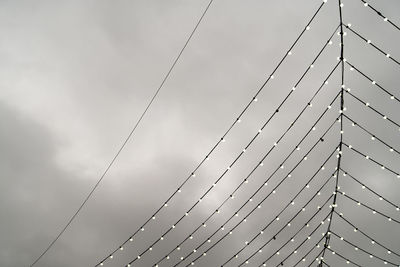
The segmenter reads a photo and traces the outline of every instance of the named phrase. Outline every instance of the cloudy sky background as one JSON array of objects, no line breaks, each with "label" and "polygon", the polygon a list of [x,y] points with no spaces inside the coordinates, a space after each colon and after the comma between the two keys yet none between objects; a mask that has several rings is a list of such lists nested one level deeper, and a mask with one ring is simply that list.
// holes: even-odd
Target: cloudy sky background
[{"label": "cloudy sky background", "polygon": [[[0,1],[0,76],[0,136],[0,266],[29,266],[48,245],[79,206],[97,180],[143,110],[209,1]],[[126,239],[159,207],[208,152],[266,79],[320,4],[320,1],[237,1],[215,0],[175,69],[132,139],[96,192],[70,227],[36,266],[93,266]],[[329,0],[299,43],[237,127],[183,191],[136,240],[107,265],[122,266],[134,258],[183,214],[218,177],[242,149],[288,93],[339,23],[337,2]],[[138,266],[150,266],[182,240],[224,200],[284,131],[305,105],[337,62],[339,37],[335,34],[332,46],[328,46],[291,98],[233,169],[168,239],[138,261]],[[298,178],[288,183],[231,236],[198,262],[198,266],[219,266],[280,211],[332,151],[339,141],[339,129],[337,124],[294,176]],[[339,72],[335,72],[325,89],[317,97],[312,109],[304,114],[293,129],[239,193],[236,198],[191,241],[170,259],[175,263],[222,224],[275,169],[311,126],[341,87]],[[400,33],[357,0],[344,0],[344,20],[395,58],[400,59],[399,43]],[[398,78],[400,68],[347,31],[345,57],[399,97]],[[395,203],[400,204],[397,178],[344,148],[343,167]],[[400,227],[339,197],[339,210],[388,247],[395,249],[400,247]],[[346,84],[352,91],[398,123],[399,105],[355,72],[346,69]],[[345,95],[347,113],[396,148],[400,148],[397,128]],[[345,122],[344,140],[400,173],[400,157]],[[270,188],[265,188],[257,198],[262,199],[271,189],[316,141],[338,114],[338,103],[306,141],[303,149],[292,157],[283,170],[276,175]],[[398,219],[400,215],[393,208],[361,190],[359,185],[341,177],[341,188],[352,195]],[[372,252],[398,264],[400,258],[371,245],[336,218],[332,227]],[[384,264],[361,253],[349,253],[349,247],[332,238],[332,244],[362,265],[379,267]],[[394,0],[370,2],[399,25],[400,4]],[[334,157],[307,194],[301,195],[299,203],[305,203],[335,168],[336,162]],[[264,253],[256,257],[253,264],[262,262],[291,235],[286,233],[282,238],[264,249]],[[270,234],[247,249],[244,255],[249,255],[283,225],[275,224]],[[314,208],[332,193],[335,184],[331,184],[313,204]],[[345,262],[334,256],[326,256],[331,266],[343,266]],[[298,203],[281,220],[290,218],[302,205]],[[298,228],[311,215],[311,211],[295,224]],[[243,256],[229,264],[236,266],[247,257]],[[271,267],[281,262],[277,256],[271,260]],[[294,247],[281,251],[286,256]],[[294,257],[287,265],[295,263],[299,259]]]}]

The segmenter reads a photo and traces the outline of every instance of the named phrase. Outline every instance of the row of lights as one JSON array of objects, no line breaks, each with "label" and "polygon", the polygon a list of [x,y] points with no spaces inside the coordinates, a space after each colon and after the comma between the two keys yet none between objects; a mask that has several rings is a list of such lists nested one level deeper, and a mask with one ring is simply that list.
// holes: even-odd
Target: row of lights
[{"label": "row of lights", "polygon": [[[263,234],[264,231],[269,227],[271,223],[275,220],[279,221],[279,217],[290,205],[294,205],[294,201],[290,201],[284,208],[284,209],[279,212],[275,219],[273,220],[269,223],[258,233],[252,238],[250,242],[245,242],[246,246],[242,247],[239,251],[235,253],[235,257],[237,258],[239,253],[247,246],[253,242],[256,238]],[[329,182],[332,177],[337,177],[335,176],[337,175],[333,174],[327,180],[317,191],[302,209],[300,209],[296,215],[279,231],[274,235],[274,237],[282,231],[286,226],[290,227],[292,222],[297,216],[297,215],[306,210],[305,208],[316,196],[320,196],[321,195],[321,191],[325,185]],[[309,227],[309,221],[323,208],[320,206],[318,206],[317,209],[318,210],[313,216],[304,226]],[[257,250],[258,252],[262,252],[263,247],[265,247],[271,240],[270,240]],[[304,185],[303,187],[296,196],[297,197],[302,191],[303,193],[304,188],[308,188]],[[257,252],[257,251],[256,252],[252,254],[252,255],[249,259],[254,256]],[[316,177],[314,176],[320,171],[317,171],[313,176],[312,178]],[[229,259],[229,260],[223,264],[227,264],[232,258]],[[294,236],[291,240],[291,242],[294,242]],[[311,180],[311,179],[307,182],[307,186]],[[322,169],[321,167],[319,170]]]},{"label": "row of lights", "polygon": [[[206,221],[210,219],[215,213],[219,213],[220,211],[220,207],[222,207],[222,205],[214,212],[208,217]],[[248,183],[248,179],[246,178],[233,192],[236,192],[238,188],[240,188],[243,183]],[[272,149],[271,150],[278,145],[278,141],[287,133],[284,133],[273,145]],[[316,129],[316,125],[318,121],[313,124],[313,125],[310,130],[307,134],[311,131],[315,131]],[[336,99],[337,98],[335,98],[326,109],[325,111],[328,111],[331,107],[331,106]],[[289,158],[286,158],[285,161],[280,164],[280,168],[282,169],[284,168],[284,164],[287,160]],[[263,166],[263,162],[261,160],[260,162],[255,168],[256,170],[259,166]],[[162,260],[167,259],[168,256],[165,256],[157,262],[157,264],[161,262]],[[299,145],[303,142],[302,141],[296,146],[295,150],[300,150],[300,149]],[[191,239],[188,235],[180,245],[182,245],[186,240]],[[307,105],[307,107],[312,107],[312,103],[310,101]],[[229,195],[232,200],[234,197],[233,193]],[[197,231],[197,230],[201,228],[199,227],[189,236],[192,237],[193,233]],[[263,129],[259,129],[257,133],[261,133]],[[327,79],[326,79],[322,85],[327,84]],[[230,170],[231,166],[231,165],[227,167],[227,170]],[[213,183],[212,187],[216,187],[216,183]],[[307,160],[307,156],[306,155],[303,159],[303,160]],[[319,141],[323,140],[323,135],[319,140]],[[290,126],[290,129],[294,124],[293,122]],[[197,202],[201,202],[201,201],[204,196],[203,197]],[[242,152],[244,153],[246,151],[245,148]],[[292,174],[288,174],[289,179],[291,175]],[[176,250],[174,248],[170,253]],[[252,201],[251,197],[248,201]],[[264,185],[267,185],[267,182],[265,182]],[[189,213],[184,214],[187,216],[188,214]],[[204,226],[206,222],[204,222],[203,225]],[[265,157],[264,155],[263,160]],[[179,248],[179,244],[178,247],[176,248]],[[275,193],[275,191],[272,192]]]},{"label": "row of lights", "polygon": [[353,176],[344,171],[342,170],[344,169],[339,169],[343,171],[343,176],[348,176],[354,180],[358,183],[360,184],[362,189],[367,189],[371,192],[377,196],[380,201],[384,201],[383,200],[392,206],[396,208],[396,211],[400,211],[400,210],[399,206],[396,205],[391,202],[382,196],[378,194],[373,190],[364,184],[359,181]]},{"label": "row of lights", "polygon": [[352,64],[347,61],[346,63],[350,66],[350,71],[354,71],[355,70],[371,82],[371,84],[377,87],[383,91],[387,94],[388,94],[391,100],[395,100],[399,102],[400,102],[400,100],[395,96],[387,90],[385,89],[373,79],[371,78],[360,70],[360,69],[356,67]]},{"label": "row of lights", "polygon": [[[361,202],[350,196],[344,192],[340,191],[337,192],[340,193],[340,194],[353,202],[357,204],[357,206],[362,206],[372,211],[373,214],[377,214],[381,215],[381,216],[386,218],[389,222],[393,222],[392,221],[400,224],[400,221],[396,220],[385,214]],[[354,232],[357,232],[357,230],[355,227]]]},{"label": "row of lights", "polygon": [[352,223],[348,219],[344,217],[343,213],[338,213],[335,211],[336,214],[344,221],[352,227],[353,227],[354,232],[360,233],[366,237],[370,240],[371,244],[376,245],[376,244],[381,247],[385,249],[386,250],[388,254],[392,254],[392,253],[398,256],[400,256],[400,254],[397,253],[392,251],[385,246],[383,245],[379,242],[372,238],[368,235],[366,234],[356,226]]},{"label": "row of lights", "polygon": [[[274,75],[283,61],[289,56],[293,54],[292,50],[298,42],[305,32],[303,30],[295,41],[291,46],[289,50],[284,56],[277,67],[276,67],[262,87],[260,88],[250,102],[240,114],[243,115],[252,103],[258,101],[257,97],[270,79],[274,79]],[[203,161],[195,168],[196,170],[207,160],[209,160],[210,156],[215,149],[221,143],[226,142],[225,136],[232,130],[234,125],[241,122],[241,117],[238,117],[233,124],[225,133],[219,140],[212,150],[208,153]],[[144,228],[151,220],[155,220],[155,217],[163,208],[168,206],[168,203],[166,202],[150,217],[152,218],[148,220],[141,226],[140,230],[144,232]],[[168,199],[172,199],[176,194],[181,192],[182,190],[181,188],[192,178],[196,176],[194,170],[191,174],[180,186]],[[123,250],[123,246],[127,243],[133,241],[133,237],[139,232],[139,228],[134,234],[117,249],[113,253],[117,252],[119,250]],[[322,6],[326,1],[322,3],[320,8],[318,8],[316,12],[309,21],[306,27],[306,31],[310,30],[310,25],[313,20],[320,10]],[[109,259],[113,259],[114,255],[112,254],[95,266],[103,266],[105,260]],[[314,66],[310,66],[311,68]]]},{"label": "row of lights", "polygon": [[[266,200],[271,193],[274,194],[281,183],[289,177],[291,176],[287,175],[273,190],[272,192],[260,202],[245,216],[243,220],[242,220],[231,229],[235,229],[238,226],[243,222],[246,222],[247,218],[253,212],[258,208],[261,208],[261,204]],[[202,242],[197,248],[184,257],[181,257],[184,259],[191,255],[191,254],[196,253],[199,248],[214,236],[217,232],[217,231],[212,234],[212,235],[208,237],[206,241]],[[306,157],[302,157],[304,158],[288,173],[290,174],[302,161],[306,159]],[[234,217],[232,215],[224,224],[225,225],[229,220]],[[301,190],[304,190],[304,188],[309,188],[309,184],[308,184]],[[313,150],[311,149],[305,154],[307,155]],[[224,236],[223,237],[223,238],[229,234],[233,234],[231,230],[229,233]],[[332,153],[325,162],[324,164],[327,162],[333,153]],[[264,229],[257,235],[262,234],[265,229]],[[238,211],[237,213],[236,211],[235,216],[239,216]],[[224,226],[222,226],[220,230],[224,230]],[[323,165],[320,169],[325,169]],[[291,202],[292,206],[294,203],[292,200]],[[275,219],[279,220],[279,216]],[[305,208],[303,208],[302,211],[305,211]],[[320,142],[320,140],[316,143]],[[266,183],[263,184],[266,185]]]},{"label": "row of lights", "polygon": [[[389,22],[394,25],[395,24],[391,21],[379,11],[373,7],[367,2],[363,0],[360,1],[363,2],[364,7],[369,7],[371,9],[381,17],[382,17],[384,22]],[[400,29],[398,26],[394,26],[398,29]]]},{"label": "row of lights", "polygon": [[[349,244],[349,245],[353,246],[355,251],[361,251],[369,255],[369,258],[376,258],[381,260],[384,264],[388,264],[388,263],[393,265],[395,266],[399,266],[390,262],[384,259],[373,254],[369,252],[364,249],[358,247],[349,241],[345,239],[343,238],[345,237],[340,236],[334,232],[331,232],[332,235],[337,237],[339,239],[345,243]],[[388,251],[388,254],[391,254],[391,251]]]},{"label": "row of lights", "polygon": [[400,174],[387,167],[374,159],[368,155],[365,154],[356,149],[351,145],[349,145],[345,143],[342,144],[344,145],[352,151],[353,151],[362,156],[367,160],[369,160],[373,162],[377,165],[379,165],[382,170],[386,170],[396,175],[397,178],[400,179]]}]

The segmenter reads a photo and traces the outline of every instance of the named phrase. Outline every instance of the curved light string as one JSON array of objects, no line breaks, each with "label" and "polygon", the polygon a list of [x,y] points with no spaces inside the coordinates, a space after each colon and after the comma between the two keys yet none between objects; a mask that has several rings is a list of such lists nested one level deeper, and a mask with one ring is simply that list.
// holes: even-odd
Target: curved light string
[{"label": "curved light string", "polygon": [[196,176],[197,170],[209,159],[211,154],[215,151],[218,146],[225,141],[225,138],[228,134],[241,120],[241,118],[253,103],[257,102],[257,97],[265,87],[270,80],[274,78],[275,73],[286,59],[289,55],[289,54],[297,44],[305,32],[309,30],[311,24],[326,2],[327,1],[323,1],[316,10],[311,18],[298,36],[289,48],[272,72],[251,99],[245,107],[239,114],[232,124],[231,124],[222,136],[206,155],[194,169],[190,174],[156,211],[135,231],[123,243],[110,253],[110,254],[97,264],[94,266],[103,266],[106,261],[113,258],[114,254],[119,251],[122,251],[124,246],[128,243],[132,243],[135,237],[138,233],[142,232],[146,225],[152,221],[156,220],[156,215],[162,210],[168,206],[168,202],[176,195],[182,191],[182,187],[191,179]]}]

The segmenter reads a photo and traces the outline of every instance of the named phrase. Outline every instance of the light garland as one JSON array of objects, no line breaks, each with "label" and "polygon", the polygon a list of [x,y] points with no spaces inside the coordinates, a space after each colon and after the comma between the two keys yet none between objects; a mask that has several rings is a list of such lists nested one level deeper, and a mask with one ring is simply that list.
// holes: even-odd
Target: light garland
[{"label": "light garland", "polygon": [[[277,250],[273,253],[265,260],[263,260],[263,264],[259,265],[264,267],[268,265],[266,264],[273,256],[278,255],[281,250],[290,242],[294,242],[294,237],[296,237],[300,232],[302,230],[307,227],[314,217],[319,213],[317,212],[313,214],[313,215],[294,235],[289,239]],[[328,220],[330,215],[332,211],[330,211],[324,218],[308,235],[300,244],[296,249],[285,258],[281,261],[280,265],[283,265],[284,261],[288,259],[291,256],[297,254],[299,248],[312,238],[313,234]],[[248,264],[248,260],[255,255],[255,254],[250,257],[250,258],[246,259],[245,263]],[[242,262],[239,266],[240,266],[244,265],[243,264]],[[325,234],[326,233],[321,234],[324,236]]]},{"label": "light garland", "polygon": [[390,152],[394,152],[400,155],[400,154],[399,150],[395,149],[394,147],[390,145],[386,142],[381,139],[382,138],[377,137],[377,135],[372,133],[372,132],[368,130],[363,126],[362,126],[357,122],[348,116],[349,115],[343,114],[343,116],[351,122],[353,127],[357,126],[357,127],[361,129],[365,132],[370,135],[372,141],[373,140],[377,140],[383,144],[387,147],[388,147]]},{"label": "light garland", "polygon": [[[352,25],[350,24],[346,24],[348,25],[343,24],[343,26],[344,26],[348,29],[358,37],[377,50],[381,53],[387,58],[391,60],[396,63],[396,64],[400,66],[400,62],[399,61],[395,59],[388,53],[387,53],[377,46],[370,40],[364,37],[356,31],[354,30]],[[346,63],[348,63],[347,61]]]},{"label": "light garland", "polygon": [[339,213],[335,211],[334,212],[335,214],[344,221],[348,224],[354,229],[352,230],[356,229],[356,233],[360,233],[370,240],[371,244],[377,245],[383,248],[387,251],[388,254],[393,254],[400,257],[400,253],[398,253],[389,248],[370,236],[360,229],[360,227],[356,226],[354,223],[350,222],[351,221],[342,214],[344,213]]},{"label": "light garland", "polygon": [[355,203],[356,203],[357,206],[362,206],[372,211],[373,214],[378,214],[387,219],[387,221],[392,222],[394,222],[400,224],[400,221],[397,220],[392,218],[392,217],[387,215],[382,212],[381,212],[376,209],[372,208],[369,206],[365,204],[350,196],[346,193],[338,190],[338,193],[342,194],[340,195],[350,200]]},{"label": "light garland", "polygon": [[[356,67],[348,61],[345,62],[350,66],[350,71],[354,71],[355,70],[366,79],[370,81],[372,85],[373,85],[378,88],[389,96],[390,100],[394,100],[400,103],[400,99],[388,90],[378,83],[374,79],[367,75],[357,67]],[[366,104],[365,101],[364,104]]]},{"label": "light garland", "polygon": [[306,31],[306,28],[309,27],[326,2],[327,1],[323,1],[317,9],[309,20],[306,26],[298,36],[284,55],[272,72],[258,90],[251,100],[240,113],[236,119],[225,132],[222,136],[207,154],[203,159],[195,168],[190,174],[179,186],[167,199],[134,233],[130,235],[130,237],[119,246],[115,249],[106,257],[94,266],[103,266],[105,261],[113,258],[116,252],[121,251],[120,248],[125,246],[129,242],[133,242],[135,236],[145,228],[148,223],[154,220],[159,212],[169,205],[168,203],[174,196],[182,191],[182,187],[191,179],[196,176],[196,171],[202,166],[204,162],[208,160],[212,154],[220,144],[226,141],[226,137],[231,130],[235,127],[235,125],[241,122],[241,118],[253,103],[257,102],[257,97],[261,92],[269,81],[273,78],[275,73],[286,59],[289,55],[289,52],[292,51]]},{"label": "light garland", "polygon": [[[285,178],[279,182],[277,186],[275,186],[271,192],[265,197],[249,212],[245,215],[243,219],[234,226],[233,226],[229,232],[224,235],[215,243],[209,248],[204,252],[206,253],[209,251],[214,247],[222,240],[227,236],[233,233],[233,229],[234,230],[250,216],[256,209],[261,208],[261,204],[272,194],[273,194],[278,187],[289,177],[285,175]],[[191,252],[187,255],[183,257],[184,259],[197,252],[197,250],[215,235],[215,234],[219,232],[219,230],[224,230],[224,225],[226,225],[231,219],[234,215],[224,222],[222,228],[218,229],[212,234],[204,241]],[[263,234],[265,230],[272,222],[276,220],[276,218],[274,218],[270,223],[259,232],[255,238],[259,235]],[[290,173],[296,168],[300,165],[303,160],[300,160],[296,165],[289,173]],[[192,261],[191,265],[193,265],[202,255],[201,255],[196,258],[196,259]],[[329,159],[336,150],[336,148],[328,158]],[[179,265],[181,261],[174,265],[175,266]],[[313,148],[307,152],[308,155]],[[308,189],[308,184],[304,187]],[[305,211],[304,207],[301,211]],[[292,204],[293,200],[289,203]],[[238,214],[238,210],[237,212],[234,214]],[[244,205],[241,206],[244,207]]]},{"label": "light garland", "polygon": [[357,246],[351,242],[339,235],[332,231],[331,230],[331,235],[336,237],[339,240],[353,247],[355,251],[361,251],[369,255],[370,260],[371,259],[375,258],[381,260],[385,265],[389,264],[395,266],[399,266],[399,265],[384,259],[371,253],[364,249]]},{"label": "light garland", "polygon": [[350,150],[357,153],[358,154],[364,157],[365,159],[375,163],[377,165],[379,165],[382,170],[386,170],[392,173],[393,175],[394,173],[399,180],[400,178],[400,173],[399,173],[384,165],[368,155],[365,154],[361,152],[357,149],[355,148],[351,145],[349,145],[343,142],[343,145],[347,147]]},{"label": "light garland", "polygon": [[391,205],[392,206],[396,208],[396,211],[400,211],[400,207],[392,202],[388,200],[383,196],[377,193],[369,187],[365,185],[365,184],[361,182],[352,175],[350,174],[346,171],[341,168],[340,170],[343,172],[343,176],[347,176],[349,177],[355,181],[359,184],[361,185],[361,187],[363,190],[366,189],[376,195],[380,201],[384,201]]},{"label": "light garland", "polygon": [[363,2],[364,7],[367,7],[374,11],[376,14],[382,18],[384,22],[388,22],[390,24],[395,28],[400,31],[400,27],[398,26],[388,18],[381,13],[383,12],[381,12],[374,7],[369,3],[364,0],[359,0],[362,2]]},{"label": "light garland", "polygon": [[[220,209],[229,199],[233,199],[235,192],[244,184],[242,183],[247,183],[249,178],[252,174],[258,167],[262,166],[265,159],[273,150],[286,134],[294,125],[307,108],[311,105],[307,104],[300,113],[290,125],[284,133],[274,144],[271,148],[262,158],[252,170],[246,177],[233,191],[230,195],[230,197],[223,201],[221,205],[216,209],[216,211],[209,215],[205,221],[205,222],[209,220],[215,213],[219,213]],[[338,96],[337,94],[324,111],[296,146],[289,154],[276,170],[269,178],[271,178],[274,173],[278,170],[284,166],[284,164],[288,159],[292,153],[299,150],[301,144],[309,134],[311,131],[315,130],[315,127],[323,117],[330,109],[331,106],[336,100]],[[327,81],[337,67],[339,62],[332,70],[319,88],[312,97],[309,103],[315,98],[318,93],[323,87],[325,85],[325,81]],[[323,138],[330,129],[334,124],[336,122],[333,122],[326,132],[320,137],[319,141],[323,142]],[[268,178],[251,197],[250,199],[263,187],[264,187],[269,180]],[[163,257],[159,260],[157,262],[154,266],[158,265],[162,261],[167,258],[168,255]],[[179,243],[178,247],[182,245],[185,241],[189,239],[189,236]],[[191,236],[202,227],[198,227],[189,235]],[[176,250],[172,249],[169,254]],[[212,187],[213,187],[217,184],[215,182]],[[289,173],[289,178],[291,175]]]},{"label": "light garland", "polygon": [[[281,108],[286,102],[294,91],[292,89],[273,113],[266,121],[260,129],[245,147],[232,162],[218,178],[212,185],[211,187],[207,189],[199,199],[199,200],[192,205],[187,213],[196,207],[221,180],[242,156],[264,129],[280,110]],[[145,254],[149,251],[149,248],[161,241],[158,237],[149,247],[144,250],[135,258],[128,263],[131,264],[138,260]],[[177,224],[183,220],[187,216],[186,214],[181,216],[175,224],[172,225],[175,226],[168,229],[161,235],[163,236],[167,235],[171,230],[175,228]],[[297,87],[304,78],[310,69],[310,67],[308,67],[296,83],[294,87]],[[317,55],[313,60],[311,65],[315,63],[316,61],[325,49],[328,43],[325,43],[324,45]],[[296,122],[306,109],[308,107],[306,106],[295,120]],[[284,135],[293,127],[294,123],[291,123],[289,127],[284,134]],[[274,145],[271,149],[271,152],[275,146],[276,146],[283,137],[283,135]],[[322,84],[313,97],[313,99],[323,86]],[[329,78],[333,71],[337,68],[335,67],[328,76]],[[253,170],[254,171],[259,167],[259,163]],[[329,39],[330,40],[334,34],[333,32]],[[336,27],[335,33],[337,29]]]}]

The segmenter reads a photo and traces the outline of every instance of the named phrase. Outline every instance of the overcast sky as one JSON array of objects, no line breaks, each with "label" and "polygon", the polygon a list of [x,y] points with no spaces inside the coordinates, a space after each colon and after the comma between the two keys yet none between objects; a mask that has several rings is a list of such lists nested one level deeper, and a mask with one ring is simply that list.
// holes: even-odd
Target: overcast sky
[{"label": "overcast sky", "polygon": [[[147,1],[4,1],[0,3],[0,210],[0,266],[14,267],[29,266],[55,237],[82,202],[108,164],[139,117],[209,1]],[[164,202],[205,156],[245,106],[275,67],[321,3],[317,0],[297,1],[290,0],[260,1],[215,0],[174,70],[132,139],[78,217],[36,266],[93,266],[123,242]],[[205,192],[235,158],[290,91],[339,23],[337,0],[329,0],[288,58],[230,134],[182,191],[133,242],[107,262],[105,266],[124,266],[157,239]],[[335,34],[332,41],[293,94],[244,155],[200,205],[159,244],[137,261],[135,266],[151,266],[172,249],[212,213],[251,170],[296,117],[336,64],[339,53],[339,36]],[[197,266],[220,266],[268,223],[291,199],[321,165],[339,143],[339,124],[336,124],[324,139],[293,174],[294,178],[284,183],[245,223],[197,262]],[[172,266],[204,240],[240,207],[280,164],[316,120],[340,89],[339,68],[314,100],[312,109],[307,110],[292,129],[231,201],[179,251],[172,253],[170,262],[165,261],[159,266]],[[360,0],[344,0],[343,20],[394,58],[400,60],[400,32],[363,5]],[[345,57],[400,99],[398,81],[400,67],[346,30]],[[400,226],[342,197],[338,197],[338,210],[378,241],[400,254]],[[399,179],[388,171],[344,148],[342,167],[395,204],[400,206]],[[400,103],[392,100],[360,75],[346,67],[345,87],[399,124]],[[400,152],[398,128],[345,93],[346,113]],[[277,232],[310,198],[335,169],[338,160],[334,156],[310,186],[268,231],[266,235],[252,243],[230,266],[236,266]],[[344,141],[399,173],[400,155],[393,152],[345,120]],[[263,188],[241,215],[248,211],[269,192],[302,157],[340,113],[337,101],[281,171],[272,178],[270,187]],[[250,261],[250,266],[257,266],[278,249],[312,214],[334,189],[333,179],[291,227]],[[347,177],[340,176],[339,184],[346,193],[400,221],[400,213]],[[366,250],[399,265],[400,258],[375,245],[336,216],[331,228]],[[332,248],[364,266],[386,266],[380,261],[332,237]],[[302,231],[295,244],[286,247],[266,265],[275,267],[330,212],[326,206],[308,228]],[[370,3],[399,26],[400,4],[397,0],[374,1]],[[304,255],[326,230],[326,223],[298,253]],[[343,260],[327,251],[326,261],[332,266],[346,266]],[[302,257],[294,255],[284,265],[292,266]],[[307,266],[320,250],[314,250],[302,266]],[[228,224],[240,222],[240,216]],[[211,242],[224,234],[220,232]]]}]

